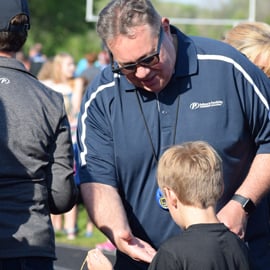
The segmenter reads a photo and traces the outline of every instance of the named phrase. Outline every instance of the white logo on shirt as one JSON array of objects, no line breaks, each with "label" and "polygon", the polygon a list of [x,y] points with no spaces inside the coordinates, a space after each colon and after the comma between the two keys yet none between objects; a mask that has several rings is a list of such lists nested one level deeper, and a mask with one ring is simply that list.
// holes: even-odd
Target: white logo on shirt
[{"label": "white logo on shirt", "polygon": [[219,100],[217,101],[213,101],[204,103],[204,102],[202,103],[194,102],[190,104],[190,109],[193,110],[208,108],[213,107],[221,106],[223,105],[223,101]]},{"label": "white logo on shirt", "polygon": [[0,84],[9,84],[10,82],[11,81],[7,78],[0,78]]}]

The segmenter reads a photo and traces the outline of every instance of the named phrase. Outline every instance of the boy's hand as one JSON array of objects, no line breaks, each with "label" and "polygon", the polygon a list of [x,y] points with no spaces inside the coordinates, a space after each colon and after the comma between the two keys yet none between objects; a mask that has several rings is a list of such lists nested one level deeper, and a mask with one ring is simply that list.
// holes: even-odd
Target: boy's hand
[{"label": "boy's hand", "polygon": [[100,250],[96,249],[93,249],[89,251],[87,257],[87,266],[89,270],[113,270],[113,267],[111,263],[108,259]]}]

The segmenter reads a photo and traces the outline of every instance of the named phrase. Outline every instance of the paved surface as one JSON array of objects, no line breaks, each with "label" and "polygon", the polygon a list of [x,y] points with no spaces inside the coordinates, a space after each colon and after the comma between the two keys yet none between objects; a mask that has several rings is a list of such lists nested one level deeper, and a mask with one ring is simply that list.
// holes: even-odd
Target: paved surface
[{"label": "paved surface", "polygon": [[[80,270],[82,264],[87,254],[88,250],[89,249],[79,247],[75,247],[70,245],[67,245],[57,244],[56,249],[57,261],[55,261],[54,265],[54,269],[57,270]],[[115,253],[109,252],[104,252],[104,253],[109,259],[112,263],[114,263],[115,257]],[[87,266],[84,266],[83,270],[87,270]]]}]

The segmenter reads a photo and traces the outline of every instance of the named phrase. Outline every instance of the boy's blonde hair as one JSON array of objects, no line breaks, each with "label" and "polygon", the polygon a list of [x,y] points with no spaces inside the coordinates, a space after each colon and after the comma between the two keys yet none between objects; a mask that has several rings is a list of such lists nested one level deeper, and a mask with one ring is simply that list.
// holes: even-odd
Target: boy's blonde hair
[{"label": "boy's blonde hair", "polygon": [[201,141],[195,141],[193,142],[189,142],[173,146],[166,151],[159,160],[157,173],[158,184],[162,191],[165,186],[173,190],[180,201],[184,204],[202,208],[206,208],[210,206],[215,206],[217,200],[221,197],[223,190],[223,180],[222,163],[221,159],[217,153],[208,143]]}]

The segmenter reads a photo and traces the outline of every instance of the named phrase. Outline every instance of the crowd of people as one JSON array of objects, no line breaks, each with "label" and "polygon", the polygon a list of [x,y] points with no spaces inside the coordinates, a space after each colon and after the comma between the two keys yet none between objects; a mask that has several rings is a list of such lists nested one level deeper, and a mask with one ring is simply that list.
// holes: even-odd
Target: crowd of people
[{"label": "crowd of people", "polygon": [[[69,240],[74,240],[78,233],[78,206],[82,203],[88,214],[85,237],[92,237],[94,225],[108,238],[87,254],[87,263],[90,270],[140,270],[153,269],[190,270],[199,268],[268,270],[270,259],[270,160],[270,26],[262,22],[245,22],[235,26],[224,34],[224,41],[187,35],[170,23],[170,19],[159,14],[150,0],[112,0],[99,13],[96,30],[104,46],[99,53],[90,52],[77,62],[69,52],[62,52],[47,57],[40,42],[32,45],[27,56],[22,51],[31,25],[27,0],[0,0],[0,94],[1,132],[0,201],[0,269],[21,269],[21,265],[28,265],[26,270],[41,269],[52,270],[55,257],[55,233],[64,233]],[[99,250],[116,251],[116,260],[113,266]]]}]

